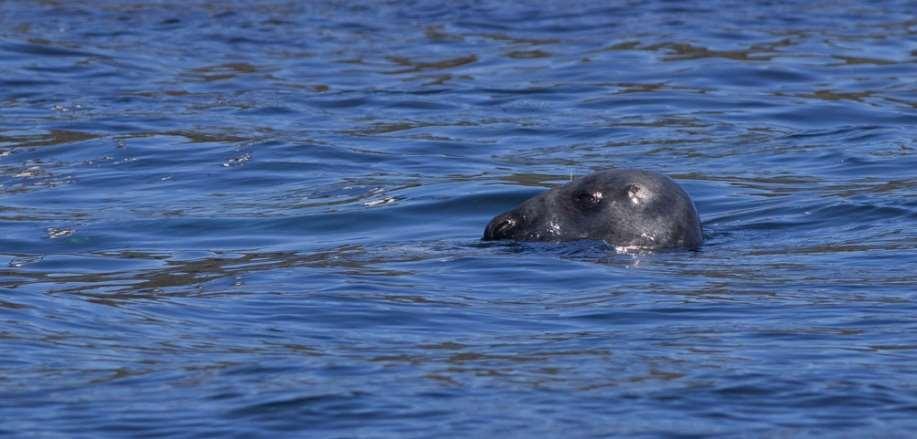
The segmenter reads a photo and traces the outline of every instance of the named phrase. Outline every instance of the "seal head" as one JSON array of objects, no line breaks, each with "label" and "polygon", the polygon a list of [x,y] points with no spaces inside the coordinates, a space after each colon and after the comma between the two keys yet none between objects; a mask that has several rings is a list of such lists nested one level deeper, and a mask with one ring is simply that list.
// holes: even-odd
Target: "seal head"
[{"label": "seal head", "polygon": [[687,193],[676,183],[665,175],[641,170],[617,169],[597,172],[537,195],[509,211],[496,216],[485,228],[483,240],[557,241],[588,240],[602,240],[616,247],[643,249],[676,248],[698,249],[702,243],[703,237],[699,218],[693,203]]}]

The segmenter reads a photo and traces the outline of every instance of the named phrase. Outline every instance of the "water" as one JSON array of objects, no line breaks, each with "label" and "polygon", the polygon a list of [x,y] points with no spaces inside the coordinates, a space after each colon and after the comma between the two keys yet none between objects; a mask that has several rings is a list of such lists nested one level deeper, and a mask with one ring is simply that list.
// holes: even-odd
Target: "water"
[{"label": "water", "polygon": [[[736,2],[526,2],[178,2],[0,2],[0,368],[0,432],[37,436],[261,436],[292,434],[314,437],[579,437],[685,435],[906,435],[917,428],[917,26],[914,1],[758,3]],[[694,197],[708,238],[701,252],[618,253],[601,243],[481,243],[487,220],[537,192],[593,170],[614,167],[646,168],[673,176]]]}]

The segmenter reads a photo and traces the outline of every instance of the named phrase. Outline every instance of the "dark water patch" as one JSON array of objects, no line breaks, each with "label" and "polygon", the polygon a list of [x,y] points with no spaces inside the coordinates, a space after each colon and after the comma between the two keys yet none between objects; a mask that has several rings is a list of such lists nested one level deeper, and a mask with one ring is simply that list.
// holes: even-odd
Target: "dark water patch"
[{"label": "dark water patch", "polygon": [[688,43],[677,43],[671,42],[646,46],[641,48],[642,50],[655,51],[661,51],[666,54],[664,59],[670,61],[688,60],[708,58],[721,58],[746,61],[768,61],[773,57],[773,53],[766,50],[766,48],[757,47],[742,51],[713,50],[703,47],[696,46]]},{"label": "dark water patch", "polygon": [[866,110],[837,105],[809,105],[804,109],[785,111],[769,116],[783,123],[797,124],[804,119],[806,126],[820,126],[842,124],[877,124],[885,126],[903,124],[912,124],[917,122],[917,115],[890,113],[878,116]]},{"label": "dark water patch", "polygon": [[450,69],[474,63],[478,61],[478,57],[472,53],[468,55],[460,57],[447,59],[436,61],[417,61],[402,57],[393,56],[388,58],[392,63],[394,63],[408,68],[393,71],[389,73],[396,74],[425,71],[426,70],[435,70]]},{"label": "dark water patch", "polygon": [[[5,89],[20,90],[23,88],[29,88],[56,85],[60,83],[57,81],[37,79],[8,79],[0,81],[0,85]],[[35,96],[38,92],[29,93],[21,91],[17,93],[7,95],[9,99],[23,98],[31,96]]]},{"label": "dark water patch", "polygon": [[0,147],[11,148],[22,148],[48,146],[79,142],[93,139],[99,137],[96,135],[73,131],[52,130],[51,132],[45,134],[27,135],[0,136]]},{"label": "dark water patch", "polygon": [[13,43],[7,42],[0,45],[0,50],[28,55],[56,57],[100,57],[100,55],[89,52],[77,50],[69,47],[55,47],[54,42],[45,40],[39,40],[29,43]]},{"label": "dark water patch", "polygon": [[362,97],[350,98],[338,98],[324,97],[321,99],[314,99],[309,101],[309,104],[320,108],[333,109],[339,109],[363,106],[371,102],[367,99]]}]

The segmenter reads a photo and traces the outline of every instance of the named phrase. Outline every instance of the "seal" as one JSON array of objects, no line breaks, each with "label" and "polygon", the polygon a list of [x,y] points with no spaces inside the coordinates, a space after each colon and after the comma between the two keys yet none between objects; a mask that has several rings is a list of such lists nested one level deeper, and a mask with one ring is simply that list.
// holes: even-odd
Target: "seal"
[{"label": "seal", "polygon": [[485,228],[482,240],[559,241],[588,240],[602,240],[616,248],[641,249],[683,248],[698,250],[703,241],[701,223],[692,200],[680,186],[668,177],[654,172],[631,169],[615,169],[593,173],[530,198],[515,208],[493,218]]}]

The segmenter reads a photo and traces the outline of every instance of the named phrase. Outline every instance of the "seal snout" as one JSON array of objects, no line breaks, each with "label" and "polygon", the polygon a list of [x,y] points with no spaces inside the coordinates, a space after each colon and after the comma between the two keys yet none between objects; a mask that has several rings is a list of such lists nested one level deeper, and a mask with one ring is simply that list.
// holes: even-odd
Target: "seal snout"
[{"label": "seal snout", "polygon": [[509,212],[499,215],[491,220],[485,229],[483,240],[497,240],[511,238],[514,231],[521,222],[517,216]]}]

